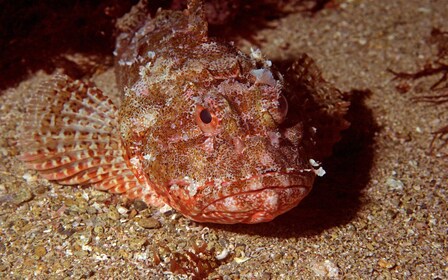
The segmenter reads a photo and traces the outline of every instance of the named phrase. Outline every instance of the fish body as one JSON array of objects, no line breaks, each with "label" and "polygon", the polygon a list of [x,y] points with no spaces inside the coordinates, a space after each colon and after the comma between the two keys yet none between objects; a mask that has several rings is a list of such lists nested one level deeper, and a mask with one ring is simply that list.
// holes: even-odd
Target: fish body
[{"label": "fish body", "polygon": [[324,81],[312,60],[305,55],[291,65],[283,75],[276,71],[256,50],[249,56],[236,49],[232,44],[219,42],[209,38],[201,1],[193,0],[185,11],[159,11],[155,16],[124,26],[122,34],[117,39],[115,68],[117,83],[122,95],[121,105],[118,109],[103,92],[90,84],[62,76],[56,77],[43,86],[29,101],[24,132],[20,142],[23,151],[20,157],[30,168],[38,170],[43,177],[67,185],[92,185],[96,188],[122,194],[158,207],[167,204],[189,218],[199,222],[226,223],[256,223],[269,221],[294,207],[310,192],[315,178],[322,170],[317,164],[331,152],[332,145],[339,139],[339,132],[349,126],[344,117],[349,104],[344,95]]}]

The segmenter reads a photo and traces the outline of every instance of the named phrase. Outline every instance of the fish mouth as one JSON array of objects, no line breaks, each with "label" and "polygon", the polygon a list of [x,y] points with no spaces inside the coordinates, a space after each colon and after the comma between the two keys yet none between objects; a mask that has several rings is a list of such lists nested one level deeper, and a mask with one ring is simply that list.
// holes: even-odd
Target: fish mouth
[{"label": "fish mouth", "polygon": [[267,222],[295,207],[310,191],[312,187],[314,179],[314,175],[307,173],[300,174],[294,173],[277,173],[271,172],[245,180],[234,182],[233,192],[218,199],[212,202],[202,209],[201,214],[193,219],[200,221],[205,221],[224,224],[243,223],[249,224]]}]

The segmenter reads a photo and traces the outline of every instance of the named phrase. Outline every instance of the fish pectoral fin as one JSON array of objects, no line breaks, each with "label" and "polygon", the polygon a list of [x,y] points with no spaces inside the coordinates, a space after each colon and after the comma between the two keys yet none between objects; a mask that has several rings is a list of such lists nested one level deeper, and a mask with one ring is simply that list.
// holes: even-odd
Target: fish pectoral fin
[{"label": "fish pectoral fin", "polygon": [[146,201],[156,195],[144,185],[140,183],[133,173],[128,167],[125,160],[125,154],[118,131],[118,123],[116,119],[117,109],[111,100],[103,94],[101,90],[91,85],[78,80],[74,80],[64,75],[58,75],[45,83],[26,100],[26,116],[18,143],[21,150],[20,158],[28,168],[38,171],[42,177],[64,185],[91,185],[100,190],[104,190],[114,193],[124,194],[133,199],[140,198]]},{"label": "fish pectoral fin", "polygon": [[289,102],[291,112],[301,112],[301,119],[305,120],[305,126],[315,129],[316,133],[312,137],[315,143],[317,153],[313,156],[319,160],[330,155],[334,144],[340,140],[341,136],[341,131],[347,129],[350,124],[346,118],[347,113],[349,109],[351,97],[350,93],[342,92],[328,82],[322,77],[322,73],[312,58],[303,53],[298,59],[290,64],[285,74],[286,88],[287,90],[286,95]]}]

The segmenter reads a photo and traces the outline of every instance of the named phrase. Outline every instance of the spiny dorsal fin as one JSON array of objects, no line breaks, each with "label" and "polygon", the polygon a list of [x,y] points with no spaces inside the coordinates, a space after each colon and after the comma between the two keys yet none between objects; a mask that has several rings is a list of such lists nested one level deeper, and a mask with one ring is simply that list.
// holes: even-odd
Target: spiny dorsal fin
[{"label": "spiny dorsal fin", "polygon": [[147,20],[151,18],[148,6],[148,0],[140,0],[136,5],[132,6],[131,10],[120,18],[117,21],[115,26],[119,32],[134,32],[138,30],[143,24]]},{"label": "spiny dorsal fin", "polygon": [[22,127],[22,131],[19,142],[22,152],[19,158],[30,168],[38,171],[42,177],[66,185],[92,185],[99,190],[106,190],[112,193],[122,193],[131,198],[139,198],[152,205],[159,206],[158,196],[144,184],[140,183],[128,167],[125,160],[125,153],[117,130],[118,126],[116,115],[117,109],[110,99],[104,95],[102,91],[90,84],[75,80],[63,75],[59,75],[44,83],[37,92],[33,93],[26,101],[26,119]]},{"label": "spiny dorsal fin", "polygon": [[188,7],[186,11],[188,15],[189,19],[189,28],[195,33],[199,34],[202,39],[205,40],[207,39],[208,31],[208,23],[206,18],[204,9],[203,2],[202,0],[189,0],[188,3]]}]

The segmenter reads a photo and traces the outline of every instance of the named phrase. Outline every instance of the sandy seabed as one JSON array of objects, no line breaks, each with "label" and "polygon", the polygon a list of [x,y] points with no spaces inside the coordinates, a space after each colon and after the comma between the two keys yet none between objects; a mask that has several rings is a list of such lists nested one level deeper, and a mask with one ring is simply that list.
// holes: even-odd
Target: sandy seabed
[{"label": "sandy seabed", "polygon": [[[393,1],[349,0],[337,2],[336,7],[326,8],[310,16],[301,12],[290,13],[263,25],[253,35],[265,56],[276,62],[292,60],[304,51],[316,60],[326,79],[345,91],[352,91],[356,97],[350,113],[351,126],[335,149],[335,153],[324,165],[328,175],[318,180],[312,192],[298,207],[269,223],[254,225],[216,225],[194,223],[171,211],[162,214],[143,205],[88,188],[63,187],[39,178],[16,158],[18,151],[14,140],[23,117],[24,99],[28,92],[36,88],[48,75],[39,71],[20,82],[17,86],[5,89],[0,97],[0,278],[5,279],[144,279],[177,279],[181,278],[242,279],[448,279],[448,161],[439,153],[429,154],[432,133],[448,122],[447,106],[433,106],[412,101],[412,97],[424,95],[439,76],[432,76],[406,81],[409,91],[401,94],[390,70],[416,72],[437,55],[437,47],[427,42],[433,28],[448,31],[448,8],[446,0],[399,0]],[[100,88],[117,95],[112,68],[93,77]],[[235,43],[248,52],[252,40],[241,38]]]}]

